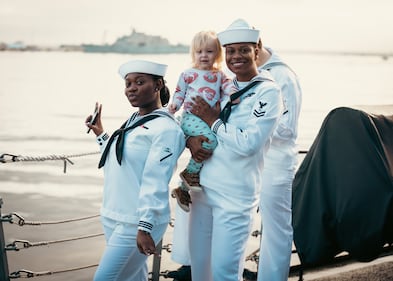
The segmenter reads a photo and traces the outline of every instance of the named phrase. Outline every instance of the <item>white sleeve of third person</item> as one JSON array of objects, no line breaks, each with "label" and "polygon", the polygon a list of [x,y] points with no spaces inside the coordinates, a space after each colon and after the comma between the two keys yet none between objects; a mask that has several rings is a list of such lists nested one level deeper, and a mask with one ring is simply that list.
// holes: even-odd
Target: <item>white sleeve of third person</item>
[{"label": "white sleeve of third person", "polygon": [[276,80],[280,87],[283,99],[284,107],[283,115],[281,116],[279,121],[278,126],[274,133],[274,138],[286,141],[284,140],[296,139],[298,132],[298,121],[301,105],[301,90],[299,84],[295,75],[292,72],[288,71],[280,75],[278,79],[276,77]]}]

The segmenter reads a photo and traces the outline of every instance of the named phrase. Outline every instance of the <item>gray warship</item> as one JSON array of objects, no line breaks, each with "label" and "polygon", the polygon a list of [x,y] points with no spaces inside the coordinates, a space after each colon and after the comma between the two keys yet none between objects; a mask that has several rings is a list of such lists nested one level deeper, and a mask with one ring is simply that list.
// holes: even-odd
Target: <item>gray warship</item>
[{"label": "gray warship", "polygon": [[93,44],[83,44],[81,49],[85,52],[104,53],[120,53],[143,54],[158,54],[181,53],[189,53],[189,46],[181,44],[173,45],[166,39],[160,36],[148,35],[141,32],[137,32],[134,28],[130,35],[120,37],[112,44],[95,45]]}]

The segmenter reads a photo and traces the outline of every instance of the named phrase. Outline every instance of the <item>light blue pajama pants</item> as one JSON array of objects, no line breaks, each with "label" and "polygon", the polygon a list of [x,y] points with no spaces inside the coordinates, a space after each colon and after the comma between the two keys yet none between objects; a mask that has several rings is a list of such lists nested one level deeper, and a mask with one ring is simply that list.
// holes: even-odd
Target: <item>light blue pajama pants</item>
[{"label": "light blue pajama pants", "polygon": [[[137,225],[118,222],[108,218],[101,217],[106,241],[106,247],[94,277],[94,281],[148,281],[148,275],[147,256],[139,252],[136,242],[137,230]],[[161,240],[166,230],[168,224],[163,224],[154,227],[151,235],[156,244]]]},{"label": "light blue pajama pants", "polygon": [[[182,115],[181,123],[181,127],[184,133],[188,136],[197,136],[202,135],[208,138],[210,142],[206,142],[202,143],[202,147],[206,149],[213,150],[217,146],[217,142],[216,137],[207,124],[203,120],[196,116],[190,113],[184,112]],[[186,168],[189,173],[197,173],[202,169],[203,163],[196,162],[195,160],[191,158]]]}]

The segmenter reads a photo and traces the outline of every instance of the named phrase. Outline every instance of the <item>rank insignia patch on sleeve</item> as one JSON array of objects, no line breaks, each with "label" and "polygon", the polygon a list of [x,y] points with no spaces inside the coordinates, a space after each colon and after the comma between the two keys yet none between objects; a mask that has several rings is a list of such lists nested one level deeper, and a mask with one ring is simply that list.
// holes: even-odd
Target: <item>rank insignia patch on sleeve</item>
[{"label": "rank insignia patch on sleeve", "polygon": [[265,112],[264,107],[268,104],[260,101],[259,102],[259,108],[254,110],[253,112],[254,116],[259,117],[263,117],[265,115],[266,111]]}]

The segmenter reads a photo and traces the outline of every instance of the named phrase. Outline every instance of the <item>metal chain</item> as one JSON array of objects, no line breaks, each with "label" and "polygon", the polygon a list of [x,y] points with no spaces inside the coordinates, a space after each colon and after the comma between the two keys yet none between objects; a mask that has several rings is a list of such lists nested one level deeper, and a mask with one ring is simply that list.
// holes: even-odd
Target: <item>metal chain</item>
[{"label": "metal chain", "polygon": [[259,257],[258,252],[261,250],[258,248],[252,252],[248,255],[246,256],[245,261],[250,261],[258,263],[259,259]]},{"label": "metal chain", "polygon": [[168,243],[168,244],[162,246],[162,250],[166,250],[169,254],[170,253],[172,252],[172,243]]}]

